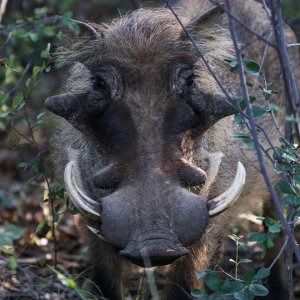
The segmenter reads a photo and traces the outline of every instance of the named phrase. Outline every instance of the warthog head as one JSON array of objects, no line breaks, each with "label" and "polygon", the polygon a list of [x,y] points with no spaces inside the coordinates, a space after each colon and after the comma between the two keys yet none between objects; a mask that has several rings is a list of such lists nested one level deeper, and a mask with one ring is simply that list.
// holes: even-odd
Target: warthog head
[{"label": "warthog head", "polygon": [[[231,113],[231,107],[221,94],[196,53],[194,48],[171,13],[164,9],[150,10],[140,9],[105,26],[82,24],[82,34],[70,42],[63,50],[66,62],[70,67],[66,93],[50,97],[46,101],[47,108],[67,121],[62,123],[62,130],[69,128],[68,142],[60,141],[69,150],[69,161],[65,168],[65,184],[70,197],[80,212],[88,218],[89,228],[117,249],[120,254],[140,265],[158,265],[167,264],[190,252],[186,247],[199,240],[207,227],[210,215],[218,214],[235,201],[241,192],[245,177],[244,167],[239,163],[236,177],[231,186],[223,194],[208,200],[207,186],[215,179],[209,177],[207,172],[212,168],[218,169],[221,159],[214,160],[203,150],[206,132],[218,121]],[[214,69],[222,70],[225,58],[229,57],[231,44],[220,23],[220,9],[215,8],[190,22],[182,16],[187,28]]]}]

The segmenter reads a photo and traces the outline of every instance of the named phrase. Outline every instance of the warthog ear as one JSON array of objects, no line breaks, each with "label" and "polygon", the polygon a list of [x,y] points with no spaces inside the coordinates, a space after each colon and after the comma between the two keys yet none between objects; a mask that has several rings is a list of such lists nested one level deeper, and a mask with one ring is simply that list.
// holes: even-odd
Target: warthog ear
[{"label": "warthog ear", "polygon": [[80,29],[80,34],[83,35],[88,35],[92,38],[104,38],[104,34],[102,30],[100,30],[100,26],[97,24],[89,23],[73,19],[69,19],[71,20],[79,25]]},{"label": "warthog ear", "polygon": [[[226,25],[226,21],[223,17],[223,7],[225,7],[221,4],[210,9],[204,13],[196,17],[189,22],[185,27],[187,31],[193,39],[201,53],[213,63],[213,61],[223,61],[226,59],[232,59],[232,43],[229,32]],[[189,38],[183,30],[182,33],[182,39],[190,41]]]},{"label": "warthog ear", "polygon": [[76,33],[65,26],[61,27],[62,36],[60,40],[61,45],[56,52],[56,56],[60,57],[60,66],[68,65],[69,66],[76,62],[80,62],[86,64],[95,57],[95,52],[99,51],[102,49],[105,39],[104,37],[105,27],[101,25],[70,19],[78,25],[80,29],[80,33]]},{"label": "warthog ear", "polygon": [[221,25],[222,21],[222,16],[224,12],[224,4],[220,4],[217,6],[213,7],[201,15],[194,18],[187,27],[188,30],[189,26],[191,28],[203,27],[203,26],[207,27],[208,26]]}]

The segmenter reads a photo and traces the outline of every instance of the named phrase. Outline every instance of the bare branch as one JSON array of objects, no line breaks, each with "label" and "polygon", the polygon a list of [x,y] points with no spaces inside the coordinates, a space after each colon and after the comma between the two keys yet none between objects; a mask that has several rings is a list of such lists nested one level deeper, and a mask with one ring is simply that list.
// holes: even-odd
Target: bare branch
[{"label": "bare branch", "polygon": [[32,61],[28,62],[24,69],[24,70],[21,75],[18,81],[14,87],[9,91],[9,96],[11,96],[15,94],[19,89],[26,76],[32,65]]},{"label": "bare branch", "polygon": [[[234,15],[225,8],[227,7],[223,8],[227,15],[234,20],[242,27],[246,29],[246,30],[250,32],[258,38],[263,41],[270,46],[274,48],[276,48],[276,45],[275,45],[269,41],[264,37],[260,34],[256,32],[246,25],[243,21],[239,19]],[[220,6],[220,3],[215,2],[214,0],[210,0],[210,2],[217,6]]]},{"label": "bare branch", "polygon": [[[268,175],[265,164],[263,155],[259,146],[259,142],[254,119],[252,111],[244,72],[244,65],[242,61],[242,56],[238,45],[237,36],[235,28],[235,20],[230,17],[229,20],[229,27],[233,42],[234,46],[239,67],[239,75],[243,94],[246,104],[246,112],[249,118],[249,122],[251,127],[251,131],[256,148],[256,151],[260,168],[261,173],[264,179],[268,189],[271,195],[274,206],[281,222],[289,239],[298,262],[300,265],[300,252],[293,235],[290,229],[289,225],[284,216],[281,207],[277,194]],[[226,10],[231,13],[231,5],[229,0],[225,0]]]},{"label": "bare branch", "polygon": [[54,16],[47,17],[31,22],[27,22],[20,24],[12,26],[8,26],[7,28],[3,29],[0,30],[0,35],[6,35],[8,36],[13,30],[25,27],[25,26],[42,24],[49,23],[57,24],[62,18],[62,17],[58,15],[54,15]]},{"label": "bare branch", "polygon": [[[283,29],[283,24],[281,11],[280,0],[272,1],[271,0],[272,22],[277,43],[277,50],[279,59],[281,66],[285,88],[286,98],[288,101],[288,107],[295,118],[295,119],[299,120],[300,112],[300,107],[299,96],[296,84],[291,67],[286,45],[287,45],[286,40]],[[298,141],[300,141],[299,129],[298,126],[295,126],[295,130],[297,134]]]}]

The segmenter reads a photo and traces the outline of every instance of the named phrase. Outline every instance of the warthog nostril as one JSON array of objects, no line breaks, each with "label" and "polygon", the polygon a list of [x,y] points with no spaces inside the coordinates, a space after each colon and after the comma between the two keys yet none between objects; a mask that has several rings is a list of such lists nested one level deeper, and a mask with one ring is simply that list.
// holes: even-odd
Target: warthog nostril
[{"label": "warthog nostril", "polygon": [[93,178],[93,183],[97,188],[106,189],[113,188],[117,186],[120,182],[121,178],[117,167],[113,164],[111,164],[107,166],[96,172],[96,173]]},{"label": "warthog nostril", "polygon": [[203,184],[204,183],[205,183],[207,176],[205,172],[199,168],[195,167],[185,163],[179,171],[180,181],[187,187],[191,187]]}]

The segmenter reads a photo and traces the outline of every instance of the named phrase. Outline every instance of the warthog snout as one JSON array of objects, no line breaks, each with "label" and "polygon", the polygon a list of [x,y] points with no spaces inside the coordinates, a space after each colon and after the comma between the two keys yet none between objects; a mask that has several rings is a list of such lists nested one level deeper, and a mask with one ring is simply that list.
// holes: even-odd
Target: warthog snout
[{"label": "warthog snout", "polygon": [[[238,163],[238,168],[234,182],[222,195],[208,201],[203,197],[190,192],[177,181],[173,180],[167,180],[156,174],[141,175],[137,177],[120,179],[120,185],[111,194],[96,200],[90,198],[77,185],[74,172],[75,162],[70,162],[67,166],[65,172],[65,183],[70,196],[76,207],[91,220],[101,224],[101,237],[119,250],[120,254],[137,264],[147,266],[168,264],[180,257],[189,253],[186,247],[200,239],[204,232],[208,223],[209,215],[220,213],[233,203],[238,197],[242,189],[245,178],[245,171],[242,164]],[[186,180],[195,178],[200,182],[205,181],[205,172],[185,166],[183,173],[179,173],[179,177]],[[102,186],[111,186],[111,182],[103,185],[106,180],[105,173],[113,172],[114,167],[108,166],[94,175],[94,180],[100,180]],[[114,175],[108,178],[115,179]]]},{"label": "warthog snout", "polygon": [[[180,187],[174,188],[174,186],[163,183],[158,189],[154,190],[149,185],[147,196],[139,192],[141,188],[129,187],[120,190],[101,200],[102,212],[102,234],[109,243],[121,249],[120,254],[140,265],[156,265],[167,264],[184,255],[190,253],[185,247],[197,241],[202,235],[208,223],[208,213],[205,199],[188,192]],[[143,212],[137,204],[143,202]],[[131,204],[135,201],[135,205]]]},{"label": "warthog snout", "polygon": [[189,254],[190,252],[187,248],[183,247],[176,237],[174,233],[170,230],[155,229],[145,232],[137,232],[135,236],[130,240],[125,249],[120,251],[120,254],[130,260],[134,263],[143,266],[164,265],[172,263],[173,261],[182,256]]}]

